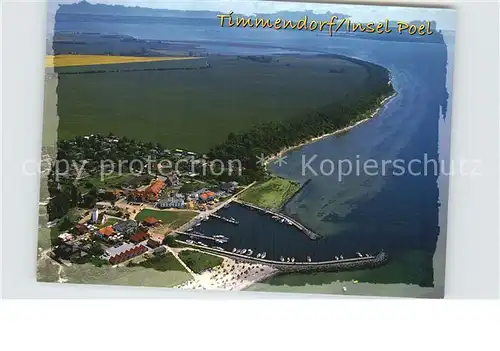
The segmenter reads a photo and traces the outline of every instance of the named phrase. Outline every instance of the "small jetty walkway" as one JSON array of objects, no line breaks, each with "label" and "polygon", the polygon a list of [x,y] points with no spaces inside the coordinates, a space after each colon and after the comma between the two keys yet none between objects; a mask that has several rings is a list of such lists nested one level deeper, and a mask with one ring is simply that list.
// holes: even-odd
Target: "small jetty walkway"
[{"label": "small jetty walkway", "polygon": [[306,234],[310,239],[315,240],[321,238],[321,235],[314,232],[302,224],[292,218],[280,213],[275,212],[244,202],[236,199],[232,201],[246,207],[257,210],[260,212],[269,214],[285,220],[289,224],[294,226]]},{"label": "small jetty walkway", "polygon": [[189,232],[179,231],[175,231],[175,233],[185,235],[191,237],[200,239],[216,241],[221,240],[210,236],[206,236],[200,233],[196,232]]},{"label": "small jetty walkway", "polygon": [[212,213],[208,216],[215,218],[237,225],[239,224],[239,222],[232,218],[228,218],[220,216],[214,213]]}]

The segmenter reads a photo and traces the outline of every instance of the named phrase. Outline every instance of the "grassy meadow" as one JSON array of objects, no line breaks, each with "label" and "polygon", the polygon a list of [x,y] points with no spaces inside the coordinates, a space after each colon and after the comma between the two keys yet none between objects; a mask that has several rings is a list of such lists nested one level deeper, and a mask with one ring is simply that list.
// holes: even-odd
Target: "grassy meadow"
[{"label": "grassy meadow", "polygon": [[221,265],[223,261],[222,257],[215,256],[197,251],[193,250],[184,250],[179,253],[179,258],[194,272],[198,274],[208,269]]},{"label": "grassy meadow", "polygon": [[[370,75],[366,67],[340,58],[281,56],[272,62],[262,62],[236,57],[213,56],[194,60],[115,64],[79,67],[59,67],[57,73],[71,73],[89,70],[114,70],[124,67],[132,71],[83,74],[58,74],[57,94],[58,137],[64,139],[95,133],[110,133],[145,141],[161,142],[166,148],[181,148],[203,152],[225,140],[230,133],[247,130],[258,124],[270,121],[285,121],[349,96],[363,88]],[[208,69],[196,69],[207,64],[212,66]]]},{"label": "grassy meadow", "polygon": [[89,263],[85,264],[73,265],[70,268],[65,266],[60,274],[57,273],[57,266],[53,264],[50,260],[45,260],[39,263],[37,269],[37,280],[41,282],[53,282],[60,278],[64,279],[68,283],[118,285],[138,286],[147,287],[173,287],[183,283],[193,278],[185,269],[171,254],[167,254],[160,259],[156,259],[152,264],[143,263],[130,266],[122,266],[114,267],[107,265],[101,267],[97,267]]},{"label": "grassy meadow", "polygon": [[273,210],[277,210],[300,188],[299,184],[293,181],[275,177],[274,177],[269,180],[255,185],[244,192],[239,198],[241,200],[255,205],[261,207]]}]

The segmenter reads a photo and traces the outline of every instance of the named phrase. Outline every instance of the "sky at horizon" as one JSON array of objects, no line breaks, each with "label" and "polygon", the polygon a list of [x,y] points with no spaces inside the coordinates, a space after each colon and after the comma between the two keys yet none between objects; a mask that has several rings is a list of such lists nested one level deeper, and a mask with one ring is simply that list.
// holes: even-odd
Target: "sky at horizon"
[{"label": "sky at horizon", "polygon": [[[455,11],[451,9],[384,6],[309,3],[305,2],[284,2],[261,0],[97,0],[87,0],[87,2],[94,4],[98,3],[103,4],[133,6],[177,10],[207,10],[227,13],[231,11],[248,15],[259,13],[271,13],[281,11],[298,11],[311,10],[317,14],[328,12],[343,13],[351,16],[353,20],[359,22],[382,21],[386,19],[403,21],[424,20],[431,20],[436,21],[438,29],[455,30]],[[67,4],[80,2],[73,0],[49,0],[49,10],[62,3]]]}]

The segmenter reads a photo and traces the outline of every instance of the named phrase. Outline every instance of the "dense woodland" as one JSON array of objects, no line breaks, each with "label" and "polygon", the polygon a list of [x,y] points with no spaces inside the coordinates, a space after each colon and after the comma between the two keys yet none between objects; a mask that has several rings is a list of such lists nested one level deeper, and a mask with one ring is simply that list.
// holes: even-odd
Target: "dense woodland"
[{"label": "dense woodland", "polygon": [[[257,155],[273,155],[285,148],[300,144],[318,136],[323,135],[348,126],[367,117],[377,109],[382,101],[394,92],[392,85],[388,84],[389,76],[388,71],[382,67],[364,63],[370,73],[370,77],[363,89],[350,95],[341,102],[331,104],[315,111],[311,111],[308,115],[284,122],[269,122],[255,127],[249,131],[237,134],[231,133],[226,141],[210,150],[208,154],[210,159],[219,159],[226,161],[237,159],[241,161],[244,169],[239,181],[243,183],[261,179],[266,176],[262,165],[257,164]],[[236,177],[225,176],[226,180]],[[359,63],[362,61],[352,60]]]}]

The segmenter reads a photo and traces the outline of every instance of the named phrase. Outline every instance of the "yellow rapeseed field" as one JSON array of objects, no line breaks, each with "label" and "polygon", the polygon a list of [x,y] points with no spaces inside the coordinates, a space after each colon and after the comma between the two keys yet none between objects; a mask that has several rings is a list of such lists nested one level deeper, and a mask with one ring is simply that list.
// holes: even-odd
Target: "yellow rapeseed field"
[{"label": "yellow rapeseed field", "polygon": [[122,56],[94,55],[48,55],[45,59],[45,67],[55,67],[78,66],[98,65],[107,64],[115,64],[141,62],[151,62],[173,60],[179,60],[196,59],[196,57],[144,57]]}]

